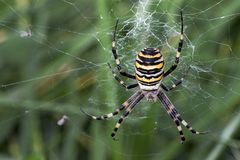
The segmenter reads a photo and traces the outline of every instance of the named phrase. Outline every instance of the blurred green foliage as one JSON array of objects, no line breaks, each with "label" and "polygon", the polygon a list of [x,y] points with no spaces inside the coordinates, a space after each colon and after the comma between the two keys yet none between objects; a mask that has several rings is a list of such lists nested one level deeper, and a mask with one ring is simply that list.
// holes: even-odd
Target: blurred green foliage
[{"label": "blurred green foliage", "polygon": [[[103,122],[90,120],[80,112],[79,108],[82,107],[89,112],[100,115],[111,111],[129,97],[134,92],[127,92],[118,85],[112,77],[106,63],[113,62],[111,55],[111,35],[116,19],[120,17],[120,26],[126,20],[133,18],[139,1],[122,1],[116,0],[106,1],[100,0],[96,1],[44,0],[0,0],[0,67],[1,71],[0,82],[1,86],[0,97],[0,160],[41,160],[45,159],[56,160],[66,160],[85,159],[96,160],[149,159],[153,160],[162,159],[197,159],[223,159],[240,159],[239,123],[240,112],[239,108],[240,90],[240,72],[239,68],[240,34],[239,30],[240,20],[239,12],[240,4],[238,0],[226,1],[227,0],[209,2],[205,0],[201,1],[159,1],[149,0],[150,6],[149,10],[157,13],[152,17],[171,25],[178,24],[178,15],[181,8],[184,13],[184,19],[185,33],[195,47],[191,64],[192,68],[186,84],[175,91],[167,94],[183,115],[195,128],[210,131],[209,135],[201,136],[195,136],[185,130],[187,141],[181,144],[174,124],[159,104],[150,104],[144,100],[130,117],[122,126],[118,134],[119,141],[114,141],[109,137],[117,118]],[[65,114],[68,118],[63,126],[58,126],[57,121]],[[127,33],[118,33],[122,36]]]}]

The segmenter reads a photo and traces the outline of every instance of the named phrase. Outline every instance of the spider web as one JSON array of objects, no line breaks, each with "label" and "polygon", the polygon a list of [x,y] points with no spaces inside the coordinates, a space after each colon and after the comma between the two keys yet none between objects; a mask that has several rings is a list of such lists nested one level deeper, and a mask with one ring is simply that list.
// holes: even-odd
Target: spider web
[{"label": "spider web", "polygon": [[[186,78],[181,86],[167,94],[180,113],[194,128],[211,132],[210,136],[197,139],[200,141],[206,139],[216,142],[221,132],[221,125],[214,126],[214,120],[220,117],[227,121],[240,113],[232,103],[237,103],[237,98],[240,94],[238,84],[240,76],[234,73],[239,66],[239,58],[237,54],[237,48],[232,47],[234,42],[230,41],[232,33],[231,23],[239,17],[239,12],[235,11],[230,13],[223,11],[228,2],[223,0],[216,1],[209,3],[203,8],[198,8],[195,0],[186,3],[180,7],[177,3],[160,0],[159,1],[149,0],[131,1],[129,11],[120,16],[116,15],[114,9],[108,12],[108,17],[97,15],[86,16],[87,12],[82,12],[82,2],[78,2],[62,0],[58,2],[60,7],[70,9],[77,15],[81,17],[81,21],[73,24],[84,24],[86,32],[76,30],[72,25],[62,27],[58,21],[55,25],[45,23],[39,25],[31,22],[23,11],[27,1],[16,1],[16,4],[5,0],[1,0],[0,4],[12,14],[12,19],[2,19],[0,23],[1,31],[0,42],[4,44],[1,50],[1,71],[8,76],[1,78],[1,90],[3,111],[9,112],[6,107],[17,110],[13,113],[3,117],[0,124],[5,125],[11,124],[15,120],[27,119],[34,116],[39,111],[43,113],[43,117],[49,117],[49,113],[53,116],[52,120],[56,127],[68,125],[73,125],[75,129],[79,128],[79,121],[87,122],[86,117],[79,110],[79,106],[94,115],[101,115],[112,111],[134,93],[136,90],[126,92],[113,78],[107,65],[108,61],[115,66],[111,51],[111,40],[107,43],[103,40],[111,37],[115,25],[110,17],[119,18],[119,23],[117,31],[117,50],[121,61],[122,67],[130,72],[134,72],[134,62],[137,52],[146,47],[158,47],[165,58],[165,70],[174,63],[180,32],[180,12],[174,12],[182,10],[184,14],[184,45],[177,70],[162,82],[169,86],[179,79],[189,70]],[[151,104],[144,99],[138,105],[134,111],[123,124],[117,134],[122,138],[130,139],[134,137],[142,138],[148,136],[156,136],[160,134],[168,140],[174,139],[178,141],[178,137],[176,127],[159,103]],[[132,157],[136,156],[150,158],[164,153],[158,150],[153,150],[147,154],[132,154],[127,151],[122,151],[109,147],[110,142],[103,139],[95,139],[89,132],[89,128],[81,131],[81,136],[92,142],[96,141],[110,151],[126,157]],[[13,39],[19,43],[14,50],[5,42]],[[106,122],[90,122],[106,124],[112,128],[119,117]],[[98,20],[100,23],[109,22],[109,26],[105,28],[98,28],[94,22]],[[106,132],[101,133],[102,136],[110,138],[111,131],[105,126]],[[38,1],[31,1],[32,9],[42,4]],[[197,138],[185,132],[188,141],[196,140]],[[94,45],[103,55],[99,56],[93,48]],[[33,46],[20,51],[21,46]],[[127,84],[131,84],[132,80],[123,79]],[[73,43],[82,42],[70,49]],[[106,92],[106,87],[112,87],[111,91]],[[223,114],[228,110],[232,110],[228,115]],[[228,26],[229,30],[225,31],[223,26]],[[222,35],[218,35],[218,30],[222,30]],[[96,44],[89,47],[93,40]],[[48,39],[49,33],[54,39]],[[19,25],[14,24],[17,18]],[[95,54],[91,56],[84,52]],[[130,140],[126,145],[132,145]],[[88,31],[88,25],[92,28]],[[210,126],[205,124],[209,121]],[[50,33],[44,32],[46,29]],[[20,60],[23,55],[24,60]],[[144,123],[146,127],[142,127]]]}]

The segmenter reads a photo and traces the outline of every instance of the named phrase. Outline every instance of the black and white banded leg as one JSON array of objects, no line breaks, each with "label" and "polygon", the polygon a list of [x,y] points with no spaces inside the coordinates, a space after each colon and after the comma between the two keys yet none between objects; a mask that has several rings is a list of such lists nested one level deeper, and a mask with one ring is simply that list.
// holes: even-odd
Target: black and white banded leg
[{"label": "black and white banded leg", "polygon": [[163,96],[159,95],[158,96],[159,98],[167,112],[172,119],[176,125],[179,133],[180,134],[180,138],[182,143],[185,141],[185,137],[183,133],[182,128],[178,119],[174,115],[172,111],[173,107],[171,106],[174,106],[170,103],[169,103],[170,101],[165,100]]},{"label": "black and white banded leg", "polygon": [[162,83],[161,82],[161,87],[166,91],[170,91],[176,88],[177,86],[181,84],[187,75],[190,69],[190,68],[189,66],[186,72],[185,72],[180,80],[176,80],[172,86],[170,87],[168,87]]},{"label": "black and white banded leg", "polygon": [[185,141],[185,137],[183,133],[182,128],[179,121],[172,113],[172,112],[171,108],[165,106],[165,108],[167,112],[170,116],[176,125],[179,133],[180,134],[180,138],[182,143]]},{"label": "black and white banded leg", "polygon": [[194,134],[200,135],[201,134],[206,134],[209,132],[201,132],[197,131],[190,126],[185,120],[181,118],[180,114],[177,112],[175,108],[174,107],[175,111],[173,111],[177,113],[176,117],[188,130]]},{"label": "black and white banded leg", "polygon": [[134,94],[127,100],[122,104],[114,111],[110,113],[100,116],[97,116],[91,115],[87,113],[81,108],[80,107],[81,112],[93,119],[96,120],[105,120],[110,118],[116,115],[121,111],[129,107],[129,105],[131,105],[134,101],[141,93],[142,92],[137,92]]},{"label": "black and white banded leg", "polygon": [[116,134],[122,123],[129,114],[129,112],[130,114],[136,105],[144,96],[142,92],[143,91],[139,91],[137,92],[141,92],[140,93],[129,106],[120,118],[116,124],[111,134],[111,138],[112,136],[113,140],[116,140],[116,137],[115,139]]},{"label": "black and white banded leg", "polygon": [[184,36],[183,35],[183,19],[182,10],[180,13],[181,18],[180,16],[181,20],[181,29],[180,40],[179,42],[177,51],[174,64],[170,67],[171,68],[167,70],[163,75],[165,77],[172,73],[177,67],[177,64],[178,66],[180,56],[182,49]]},{"label": "black and white banded leg", "polygon": [[183,124],[188,130],[194,134],[205,134],[208,132],[201,132],[197,131],[190,126],[186,121],[181,118],[180,114],[179,114],[174,106],[165,94],[161,91],[159,91],[158,97],[166,110],[167,110],[168,114],[169,114],[176,124],[181,137],[181,140],[184,141],[185,139],[184,135],[183,134],[182,129],[179,124],[179,122]]},{"label": "black and white banded leg", "polygon": [[162,83],[161,82],[161,87],[166,91],[170,91],[174,89],[183,82],[184,78],[181,78],[181,79],[175,82],[174,83],[171,87],[168,87]]},{"label": "black and white banded leg", "polygon": [[117,20],[115,27],[114,33],[113,34],[112,49],[112,53],[115,60],[115,62],[117,66],[117,68],[120,74],[123,76],[133,79],[135,79],[135,76],[129,73],[128,73],[121,68],[120,61],[117,54],[116,47],[116,34],[118,22],[120,20]]},{"label": "black and white banded leg", "polygon": [[126,90],[134,88],[138,86],[138,84],[137,83],[129,85],[126,85],[124,81],[119,78],[115,72],[114,69],[113,70],[111,66],[108,62],[108,65],[112,72],[112,74],[116,81],[117,80],[121,86],[123,86]]}]

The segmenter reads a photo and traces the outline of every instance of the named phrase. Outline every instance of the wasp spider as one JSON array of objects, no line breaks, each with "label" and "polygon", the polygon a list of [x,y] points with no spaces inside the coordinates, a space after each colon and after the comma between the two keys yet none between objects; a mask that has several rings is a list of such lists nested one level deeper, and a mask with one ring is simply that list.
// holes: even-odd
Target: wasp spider
[{"label": "wasp spider", "polygon": [[117,132],[121,124],[125,119],[133,110],[137,103],[144,97],[149,101],[156,101],[158,98],[162,104],[169,115],[175,123],[177,127],[182,143],[185,139],[182,129],[181,124],[194,134],[203,134],[207,132],[199,132],[194,129],[183,119],[181,117],[174,106],[164,92],[165,91],[169,91],[173,89],[177,86],[182,83],[184,76],[178,81],[170,87],[165,86],[162,82],[163,78],[167,77],[170,74],[176,69],[179,62],[180,54],[182,49],[183,43],[183,17],[181,11],[181,30],[180,39],[177,50],[174,64],[166,71],[163,70],[164,66],[164,60],[162,55],[157,48],[145,48],[139,52],[136,58],[135,65],[135,74],[130,74],[124,71],[121,66],[116,50],[116,42],[115,40],[118,22],[116,23],[115,30],[113,34],[112,49],[112,53],[114,57],[117,69],[121,75],[133,79],[137,81],[135,84],[127,85],[116,75],[115,71],[111,67],[108,63],[114,77],[124,88],[129,89],[139,87],[140,89],[127,100],[117,108],[114,112],[100,116],[94,116],[88,114],[82,110],[83,113],[89,116],[93,119],[98,120],[104,120],[112,117],[116,115],[121,111],[125,109],[125,111],[116,124],[111,135],[114,140]]}]

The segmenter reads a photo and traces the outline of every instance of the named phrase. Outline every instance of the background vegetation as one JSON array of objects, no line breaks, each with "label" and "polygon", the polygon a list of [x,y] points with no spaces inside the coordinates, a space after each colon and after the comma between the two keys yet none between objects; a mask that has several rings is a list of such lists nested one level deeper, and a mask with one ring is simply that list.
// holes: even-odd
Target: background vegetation
[{"label": "background vegetation", "polygon": [[[186,82],[179,89],[167,94],[186,120],[190,122],[197,129],[211,131],[207,136],[195,136],[184,129],[187,140],[185,144],[181,144],[174,124],[159,104],[150,104],[144,100],[122,126],[118,134],[118,141],[113,141],[110,136],[111,131],[118,118],[103,122],[90,120],[79,111],[80,107],[93,114],[99,115],[112,111],[135,91],[126,92],[113,79],[106,63],[113,62],[110,49],[111,45],[111,35],[116,19],[120,17],[120,28],[123,28],[124,23],[135,16],[139,1],[121,1],[117,0],[105,1],[101,0],[95,1],[39,0],[0,0],[0,82],[1,86],[0,95],[0,160],[40,160],[45,159],[56,160],[60,159],[65,160],[85,159],[96,160],[149,159],[153,160],[162,159],[210,159],[240,159],[240,146],[239,135],[240,112],[239,108],[240,98],[240,72],[239,68],[240,34],[239,30],[240,20],[239,12],[240,4],[238,0],[229,1],[225,0],[209,2],[205,0],[201,1],[194,0],[190,2],[177,0],[171,1],[150,1],[149,11],[156,11],[154,18],[173,26],[179,29],[179,9],[184,11],[185,33],[194,47],[194,54],[190,56],[192,61],[182,62],[178,75],[190,64],[191,69]],[[119,43],[121,54],[127,54],[137,48],[131,48],[131,44],[124,50],[124,43]],[[61,126],[57,125],[57,121],[64,115],[68,117],[65,124]],[[121,56],[127,60],[125,67],[131,66],[134,59],[127,56]],[[183,50],[183,55],[191,54],[187,48],[191,46],[188,42]],[[128,28],[120,30],[119,36],[124,37],[128,30]],[[174,57],[174,52],[170,58]],[[183,56],[183,60],[188,58]],[[162,47],[160,43],[158,47]]]}]

